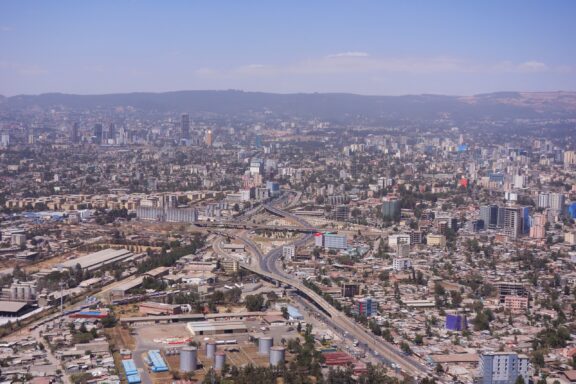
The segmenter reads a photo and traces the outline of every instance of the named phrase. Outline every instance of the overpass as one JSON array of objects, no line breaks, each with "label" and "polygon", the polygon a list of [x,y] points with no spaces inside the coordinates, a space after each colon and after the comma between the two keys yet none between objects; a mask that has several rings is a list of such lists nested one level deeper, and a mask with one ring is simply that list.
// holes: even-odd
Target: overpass
[{"label": "overpass", "polygon": [[[276,262],[281,255],[281,248],[272,249],[265,257],[256,244],[245,237],[238,236],[237,238],[245,243],[258,260],[256,264],[249,264],[241,263],[240,266],[269,280],[276,281],[293,288],[302,293],[320,308],[329,315],[333,323],[339,328],[345,331],[350,335],[379,353],[383,357],[389,361],[395,363],[408,375],[412,377],[424,377],[428,376],[428,368],[418,362],[414,358],[405,355],[397,348],[380,337],[376,336],[335,308],[320,295],[297,280],[281,271],[277,267]],[[306,242],[311,235],[307,235],[302,239],[297,240],[290,244],[297,245]]]},{"label": "overpass", "polygon": [[[430,370],[412,357],[404,355],[397,347],[376,336],[335,308],[320,295],[289,275],[278,269],[277,262],[282,254],[282,248],[278,247],[271,250],[268,254],[264,255],[257,245],[248,237],[227,234],[242,241],[256,258],[258,262],[249,264],[241,263],[241,267],[270,280],[279,282],[295,289],[303,294],[330,316],[332,323],[375,351],[389,361],[397,364],[407,376],[421,378],[428,376]],[[313,228],[310,224],[302,218],[277,208],[270,204],[265,204],[262,208],[273,214],[291,220],[304,228]],[[312,234],[308,233],[303,237],[290,243],[290,245],[301,246],[312,238]]]},{"label": "overpass", "polygon": [[253,230],[261,230],[289,232],[308,233],[315,233],[319,231],[319,229],[309,226],[305,227],[301,226],[289,226],[260,224],[246,223],[234,221],[206,221],[204,222],[195,222],[194,225],[198,227],[230,229]]},{"label": "overpass", "polygon": [[361,342],[368,346],[388,360],[395,363],[408,375],[412,377],[426,377],[428,374],[428,369],[411,357],[403,355],[401,351],[381,338],[370,333],[357,323],[335,308],[330,304],[321,296],[295,279],[263,271],[257,266],[253,266],[242,263],[241,267],[266,278],[270,280],[274,280],[293,288],[302,293],[329,315],[333,323],[347,332]]}]

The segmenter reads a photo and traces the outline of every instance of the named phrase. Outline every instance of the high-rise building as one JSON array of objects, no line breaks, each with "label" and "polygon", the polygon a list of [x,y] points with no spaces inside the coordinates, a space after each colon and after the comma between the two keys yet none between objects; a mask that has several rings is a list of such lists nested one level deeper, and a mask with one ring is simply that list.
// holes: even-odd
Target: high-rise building
[{"label": "high-rise building", "polygon": [[98,124],[95,124],[93,132],[93,143],[99,145],[103,144],[102,143],[103,137],[103,125],[100,123],[96,123]]},{"label": "high-rise building", "polygon": [[493,229],[497,228],[498,224],[498,215],[499,207],[496,205],[486,205],[480,207],[479,219],[483,221],[485,229]]},{"label": "high-rise building", "polygon": [[75,122],[72,127],[70,137],[70,142],[74,144],[78,143],[79,141],[79,123],[77,122]]},{"label": "high-rise building", "polygon": [[545,226],[547,221],[546,219],[546,215],[538,213],[535,213],[532,220],[532,225],[530,229],[530,237],[532,238],[539,239],[543,239],[545,236]]},{"label": "high-rise building", "polygon": [[359,284],[351,283],[343,283],[341,287],[341,293],[343,297],[346,297],[351,298],[359,294],[360,292],[360,288]]},{"label": "high-rise building", "polygon": [[576,151],[565,151],[563,156],[564,158],[564,162],[565,166],[570,167],[568,166],[576,165]]},{"label": "high-rise building", "polygon": [[523,379],[528,384],[531,369],[528,356],[518,354],[514,352],[483,352],[479,359],[479,368],[480,384],[514,384],[520,375]]},{"label": "high-rise building", "polygon": [[400,220],[401,212],[401,201],[397,198],[388,196],[383,199],[382,212],[383,218],[386,219],[396,221]]},{"label": "high-rise building", "polygon": [[557,215],[561,215],[563,213],[565,201],[565,197],[564,194],[560,193],[551,193],[550,196],[550,208],[553,213]]},{"label": "high-rise building", "polygon": [[319,247],[323,247],[327,249],[347,249],[348,245],[346,236],[329,233],[315,233],[315,246]]},{"label": "high-rise building", "polygon": [[9,133],[5,132],[0,134],[0,147],[6,148],[9,146],[10,142],[10,137]]},{"label": "high-rise building", "polygon": [[542,208],[545,209],[550,207],[550,194],[548,193],[540,193],[538,196],[538,202],[537,204],[538,208]]},{"label": "high-rise building", "polygon": [[498,209],[497,224],[497,228],[503,228],[505,224],[504,225],[505,213],[505,207],[499,207]]},{"label": "high-rise building", "polygon": [[190,123],[189,114],[182,114],[181,117],[181,138],[184,139],[189,140],[190,138]]},{"label": "high-rise building", "polygon": [[292,261],[295,257],[295,247],[294,245],[290,245],[288,246],[284,246],[283,248],[283,252],[282,254],[285,261]]},{"label": "high-rise building", "polygon": [[359,299],[355,301],[352,312],[360,316],[369,317],[373,316],[377,314],[377,310],[378,304],[374,299],[370,297]]},{"label": "high-rise building", "polygon": [[250,165],[250,174],[254,175],[257,174],[263,174],[264,167],[263,166],[263,162],[261,159],[257,159],[255,158],[251,160]]},{"label": "high-rise building", "polygon": [[110,139],[114,141],[116,138],[116,133],[117,135],[116,128],[116,127],[114,123],[111,123],[109,126],[107,138],[110,140]]},{"label": "high-rise building", "polygon": [[350,209],[349,211],[349,206],[345,204],[344,204],[336,206],[333,210],[333,216],[335,220],[340,221],[344,221],[348,219],[349,217]]},{"label": "high-rise building", "polygon": [[503,228],[504,232],[509,238],[516,239],[521,235],[522,231],[522,213],[520,207],[504,207],[504,224]]},{"label": "high-rise building", "polygon": [[205,144],[208,146],[212,146],[213,142],[213,135],[211,130],[209,129],[208,129],[205,134]]}]

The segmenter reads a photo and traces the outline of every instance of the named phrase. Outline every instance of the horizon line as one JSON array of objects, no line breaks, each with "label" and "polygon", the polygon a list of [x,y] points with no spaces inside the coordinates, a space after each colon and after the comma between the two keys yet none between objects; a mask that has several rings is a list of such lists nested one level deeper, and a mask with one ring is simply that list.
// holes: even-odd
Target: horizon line
[{"label": "horizon line", "polygon": [[290,92],[268,91],[256,91],[240,89],[180,89],[182,90],[159,91],[127,91],[99,93],[71,93],[59,91],[45,92],[33,94],[26,93],[7,95],[0,93],[0,97],[8,98],[21,97],[36,97],[50,95],[83,96],[98,96],[121,95],[144,94],[161,94],[191,92],[227,92],[250,93],[281,95],[346,95],[366,97],[396,97],[419,96],[435,96],[458,97],[469,97],[494,94],[511,93],[525,94],[566,93],[576,93],[576,90],[559,90],[547,91],[543,90],[527,91],[523,91],[505,90],[467,94],[420,93],[390,94],[366,94],[351,92],[323,92],[319,91],[307,92]]}]

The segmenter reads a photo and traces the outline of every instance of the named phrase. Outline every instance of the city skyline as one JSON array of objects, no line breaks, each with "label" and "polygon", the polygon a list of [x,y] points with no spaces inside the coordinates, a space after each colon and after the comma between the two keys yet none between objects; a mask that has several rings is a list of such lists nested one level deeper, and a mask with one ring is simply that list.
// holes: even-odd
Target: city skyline
[{"label": "city skyline", "polygon": [[340,92],[376,95],[393,95],[429,93],[463,95],[502,91],[576,91],[574,52],[569,47],[576,28],[571,21],[576,5],[567,1],[556,1],[553,5],[529,1],[459,3],[444,1],[430,3],[414,1],[400,4],[373,2],[358,3],[332,2],[269,4],[253,1],[236,4],[224,1],[207,4],[173,2],[168,5],[145,1],[102,2],[94,3],[24,1],[0,4],[0,93],[5,96],[54,92],[93,94],[145,91],[156,92],[190,89],[234,89],[280,93],[311,92]]}]

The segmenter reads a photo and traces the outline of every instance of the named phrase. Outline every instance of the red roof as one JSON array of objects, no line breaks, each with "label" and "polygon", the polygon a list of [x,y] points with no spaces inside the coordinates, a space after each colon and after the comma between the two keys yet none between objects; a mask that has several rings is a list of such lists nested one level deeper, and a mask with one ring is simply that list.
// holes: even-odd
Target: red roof
[{"label": "red roof", "polygon": [[346,364],[354,362],[354,361],[353,357],[344,352],[327,352],[329,353],[324,353],[322,354],[325,359],[325,364],[328,365],[346,365]]}]

